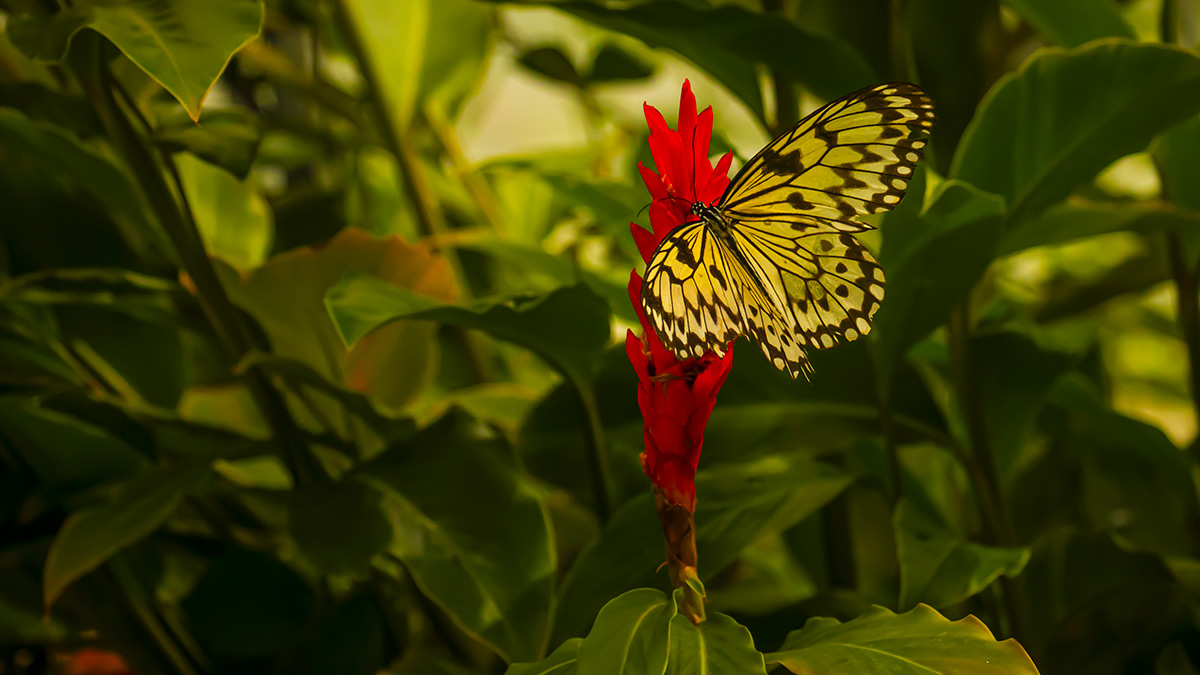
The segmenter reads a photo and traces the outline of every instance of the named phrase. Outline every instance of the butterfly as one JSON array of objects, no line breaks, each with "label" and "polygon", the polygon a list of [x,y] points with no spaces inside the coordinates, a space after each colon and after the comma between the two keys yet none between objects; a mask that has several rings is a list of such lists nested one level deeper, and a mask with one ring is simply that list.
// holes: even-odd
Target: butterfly
[{"label": "butterfly", "polygon": [[663,344],[682,360],[711,351],[722,357],[728,344],[741,335],[754,340],[772,364],[793,376],[812,373],[806,350],[826,347],[867,334],[884,294],[884,274],[876,259],[853,235],[872,228],[859,217],[891,210],[902,200],[935,119],[933,100],[920,88],[910,83],[885,83],[851,93],[820,108],[775,139],[741,167],[716,204],[691,203],[688,221],[665,235],[647,264],[641,299],[644,312]]}]

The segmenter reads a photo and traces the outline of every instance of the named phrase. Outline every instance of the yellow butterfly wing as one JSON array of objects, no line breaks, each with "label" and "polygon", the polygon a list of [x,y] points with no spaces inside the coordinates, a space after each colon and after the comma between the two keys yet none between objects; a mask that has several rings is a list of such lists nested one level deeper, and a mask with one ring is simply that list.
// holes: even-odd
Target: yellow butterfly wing
[{"label": "yellow butterfly wing", "polygon": [[808,367],[802,349],[789,330],[789,322],[764,293],[766,289],[730,248],[701,221],[682,225],[670,233],[658,246],[648,265],[642,292],[642,305],[648,319],[665,346],[681,358],[698,357],[709,350],[723,357],[729,343],[742,334],[753,338],[770,361],[780,368]]}]

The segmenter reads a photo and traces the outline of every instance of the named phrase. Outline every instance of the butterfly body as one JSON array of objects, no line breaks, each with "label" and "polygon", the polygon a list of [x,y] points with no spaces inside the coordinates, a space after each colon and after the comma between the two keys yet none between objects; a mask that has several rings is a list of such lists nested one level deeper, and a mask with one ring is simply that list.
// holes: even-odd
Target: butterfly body
[{"label": "butterfly body", "polygon": [[642,307],[663,344],[681,358],[697,357],[708,351],[723,355],[730,342],[743,335],[754,340],[772,364],[794,376],[812,371],[806,355],[809,348],[829,348],[841,340],[854,340],[870,331],[872,317],[883,297],[884,274],[872,255],[853,235],[872,228],[858,217],[889,210],[901,201],[934,119],[932,100],[913,84],[889,83],[856,92],[826,105],[771,142],[740,169],[716,204],[691,203],[687,213],[693,218],[666,235],[649,260],[642,291]]}]

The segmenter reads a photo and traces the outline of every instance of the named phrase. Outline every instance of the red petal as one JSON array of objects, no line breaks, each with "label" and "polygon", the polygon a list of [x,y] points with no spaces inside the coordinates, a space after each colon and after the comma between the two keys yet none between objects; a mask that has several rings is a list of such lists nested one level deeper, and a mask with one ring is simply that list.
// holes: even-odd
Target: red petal
[{"label": "red petal", "polygon": [[659,111],[654,107],[644,104],[644,112],[650,132],[648,141],[657,171],[669,191],[674,184],[677,177],[674,166],[674,156],[671,148],[672,140],[677,141],[676,135],[669,127]]},{"label": "red petal", "polygon": [[662,179],[652,170],[646,167],[639,161],[638,165],[638,169],[645,184],[653,199],[657,200],[666,198],[668,195],[666,187],[663,183]]},{"label": "red petal", "polygon": [[665,412],[677,421],[681,426],[685,425],[695,411],[697,400],[694,396],[692,391],[684,380],[667,380],[662,383]]},{"label": "red petal", "polygon": [[[660,238],[650,231],[635,223],[631,223],[631,232],[638,250],[644,261],[648,263],[658,245]],[[635,307],[640,305],[640,300],[634,300]]]},{"label": "red petal", "polygon": [[732,152],[730,151],[721,157],[709,178],[708,182],[701,195],[701,199],[708,205],[716,201],[721,197],[729,183],[728,173],[732,160]]},{"label": "red petal", "polygon": [[687,211],[684,202],[677,200],[666,200],[652,203],[649,209],[649,215],[655,238],[655,247],[670,232],[685,222]]}]

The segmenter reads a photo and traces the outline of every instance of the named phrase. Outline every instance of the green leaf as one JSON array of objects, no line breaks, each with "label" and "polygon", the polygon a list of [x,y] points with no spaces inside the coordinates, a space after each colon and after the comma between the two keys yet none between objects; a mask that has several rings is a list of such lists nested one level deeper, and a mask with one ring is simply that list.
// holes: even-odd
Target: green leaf
[{"label": "green leaf", "polygon": [[1136,39],[1135,31],[1122,17],[1116,4],[1110,0],[1005,0],[1007,4],[1034,27],[1053,44],[1065,47],[1075,47],[1092,40],[1107,37]]},{"label": "green leaf", "polygon": [[647,78],[653,74],[653,69],[629,52],[615,44],[607,43],[600,50],[593,61],[590,74],[587,79],[590,84],[605,84],[643,79]]},{"label": "green leaf", "polygon": [[210,255],[221,258],[240,270],[254,268],[264,262],[271,248],[274,228],[271,210],[263,197],[250,186],[226,171],[191,154],[181,153],[174,157],[195,221]]},{"label": "green leaf", "polygon": [[940,608],[953,605],[977,594],[1002,575],[1013,577],[1019,574],[1029,559],[1030,549],[992,547],[968,542],[943,524],[924,514],[910,501],[902,500],[895,509],[894,517],[901,581],[898,607],[911,608],[921,601]]},{"label": "green leaf", "polygon": [[81,0],[70,9],[48,18],[24,18],[18,22],[15,40],[28,55],[56,61],[64,56],[72,36],[83,27],[92,28],[109,39],[131,60],[178,99],[193,120],[198,120],[204,100],[234,54],[260,34],[264,15],[262,3],[258,0]]},{"label": "green leaf", "polygon": [[457,623],[511,661],[537,658],[544,649],[548,635],[555,562],[547,515],[540,502],[540,494],[518,475],[501,441],[479,437],[472,420],[453,412],[407,442],[394,446],[356,471],[358,477],[382,488],[396,533],[389,550],[399,557],[422,591],[454,617]]},{"label": "green leaf", "polygon": [[1122,156],[1144,149],[1154,135],[1200,110],[1200,56],[1185,50],[1157,44],[1136,44],[1116,39],[1106,39],[1067,51],[1046,48],[1028,60],[1021,69],[1002,78],[985,98],[964,135],[949,174],[982,190],[1002,195],[1007,201],[1010,221],[1017,222],[1032,216],[1067,196],[1071,190]]},{"label": "green leaf", "polygon": [[217,654],[237,658],[266,657],[300,643],[301,635],[315,604],[314,593],[299,575],[288,566],[268,555],[247,550],[235,550],[213,561],[182,604],[195,638],[208,650]]},{"label": "green leaf", "polygon": [[[770,455],[744,464],[732,464],[702,469],[697,476],[696,538],[702,579],[712,579],[754,541],[787,529],[819,509],[843,491],[853,478],[803,455]],[[649,494],[632,498],[614,514],[597,541],[577,558],[561,587],[555,631],[555,640],[581,634],[598,608],[616,593],[666,580],[654,572],[662,562],[662,535]]]},{"label": "green leaf", "polygon": [[171,467],[146,473],[124,484],[114,500],[104,505],[78,511],[68,518],[58,533],[47,556],[44,574],[44,600],[46,607],[51,606],[65,588],[80,577],[102,564],[122,549],[150,535],[169,518],[186,495],[200,489],[211,473],[208,463],[182,463]]},{"label": "green leaf", "polygon": [[881,391],[888,392],[895,372],[909,348],[935,328],[945,323],[950,314],[964,299],[992,261],[1001,233],[1004,205],[1001,199],[958,181],[948,181],[919,217],[911,222],[890,221],[884,232],[885,245],[880,258],[888,276],[886,298],[874,320],[874,352],[880,371]]},{"label": "green leaf", "polygon": [[843,43],[807,32],[789,21],[753,12],[736,5],[727,5],[713,9],[702,8],[673,0],[655,0],[623,9],[615,9],[588,2],[554,3],[554,7],[601,26],[641,39],[649,45],[672,50],[694,63],[717,79],[761,117],[764,110],[754,66],[765,65],[798,84],[802,84],[824,99],[832,99],[876,82],[877,77],[859,54]]},{"label": "green leaf", "polygon": [[875,607],[856,619],[845,623],[826,618],[811,618],[803,629],[790,633],[780,651],[766,655],[767,663],[779,663],[796,675],[814,673],[825,675],[857,675],[870,672],[885,672],[891,675],[1012,675],[1020,673],[1037,674],[1037,670],[1023,648],[1012,639],[997,643],[989,630],[974,616],[951,622],[928,606],[920,605],[908,612],[898,615],[883,607]]},{"label": "green leaf", "polygon": [[670,656],[666,671],[667,675],[721,675],[730,674],[745,675],[766,674],[763,655],[754,648],[753,639],[749,631],[727,615],[709,612],[707,620],[695,626],[684,615],[676,615],[670,622]]},{"label": "green leaf", "polygon": [[551,46],[546,46],[527,51],[518,58],[519,63],[529,69],[550,79],[578,86],[583,83],[583,79],[577,71],[571,60],[558,48]]},{"label": "green leaf", "polygon": [[514,663],[505,671],[505,675],[571,675],[577,672],[578,653],[583,638],[573,638],[564,642],[549,657],[534,663]]},{"label": "green leaf", "polygon": [[373,557],[386,549],[392,538],[392,527],[381,506],[381,495],[372,487],[358,480],[345,480],[331,485],[315,485],[292,493],[288,519],[289,530],[301,553],[311,562],[323,571],[330,574],[357,574],[367,571]]},{"label": "green leaf", "polygon": [[326,293],[326,304],[340,335],[350,347],[374,330],[398,319],[427,320],[484,331],[494,337],[528,348],[576,383],[589,382],[594,365],[610,337],[607,304],[584,285],[564,288],[538,298],[517,298],[504,304],[479,302],[469,306],[455,306],[385,283],[378,279],[358,274],[348,274]]},{"label": "green leaf", "polygon": [[656,674],[665,672],[670,645],[670,627],[677,610],[675,598],[653,589],[636,589],[627,592],[607,603],[600,611],[591,630],[580,646],[578,657],[578,675],[613,675]]}]

